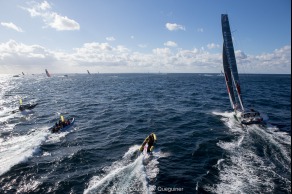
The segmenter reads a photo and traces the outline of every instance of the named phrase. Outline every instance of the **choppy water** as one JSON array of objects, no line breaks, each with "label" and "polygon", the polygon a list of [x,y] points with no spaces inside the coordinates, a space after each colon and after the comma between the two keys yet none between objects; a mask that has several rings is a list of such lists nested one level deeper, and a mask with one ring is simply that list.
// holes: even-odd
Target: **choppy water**
[{"label": "choppy water", "polygon": [[[212,74],[102,74],[91,75],[73,74],[66,78],[60,75],[48,78],[43,75],[27,76],[15,78],[10,75],[0,75],[0,193],[165,193],[176,189],[177,193],[291,193],[291,75],[240,75],[245,105],[252,105],[269,119],[267,126],[254,126],[242,127],[233,118],[223,76]],[[158,140],[153,156],[146,158],[136,152],[139,146],[147,135],[155,131]],[[75,117],[76,121],[73,127],[66,131],[58,134],[51,134],[48,130],[60,116]],[[35,102],[39,103],[32,113],[23,114],[19,113],[11,114],[17,108],[19,98],[22,98],[24,103]]]}]

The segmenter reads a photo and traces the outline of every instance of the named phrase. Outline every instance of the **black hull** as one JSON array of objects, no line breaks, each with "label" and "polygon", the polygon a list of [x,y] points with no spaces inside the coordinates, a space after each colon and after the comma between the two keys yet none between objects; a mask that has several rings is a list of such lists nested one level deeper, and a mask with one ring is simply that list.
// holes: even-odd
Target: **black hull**
[{"label": "black hull", "polygon": [[70,120],[70,125],[67,125],[63,127],[58,129],[59,130],[52,130],[56,127],[54,126],[50,128],[49,127],[49,131],[53,132],[51,133],[56,133],[67,130],[68,129],[72,126],[73,126],[74,122],[75,122],[75,118],[68,119]]},{"label": "black hull", "polygon": [[38,104],[38,103],[34,104],[21,105],[19,108],[20,111],[27,110],[31,110],[35,108]]}]

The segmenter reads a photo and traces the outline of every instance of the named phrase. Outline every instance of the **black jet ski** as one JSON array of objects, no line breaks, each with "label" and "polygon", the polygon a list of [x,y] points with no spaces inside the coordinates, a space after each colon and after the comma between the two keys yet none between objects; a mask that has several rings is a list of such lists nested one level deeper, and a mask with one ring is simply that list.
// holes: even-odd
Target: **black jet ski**
[{"label": "black jet ski", "polygon": [[35,108],[38,104],[39,103],[34,103],[36,104],[32,104],[20,105],[19,108],[20,111],[29,110],[31,110]]},{"label": "black jet ski", "polygon": [[140,152],[143,152],[145,148],[145,152],[147,152],[148,153],[153,151],[155,142],[157,141],[157,138],[155,134],[153,133],[152,133],[147,137],[146,138],[139,149]]}]

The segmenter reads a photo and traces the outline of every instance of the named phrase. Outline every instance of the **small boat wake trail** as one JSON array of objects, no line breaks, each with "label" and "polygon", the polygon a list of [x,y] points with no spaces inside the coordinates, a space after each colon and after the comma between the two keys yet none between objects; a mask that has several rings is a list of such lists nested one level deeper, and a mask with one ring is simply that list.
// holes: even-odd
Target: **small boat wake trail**
[{"label": "small boat wake trail", "polygon": [[4,174],[5,173],[11,169],[15,165],[25,161],[30,157],[36,152],[37,152],[40,147],[40,146],[46,139],[49,134],[49,133],[39,129],[40,130],[32,130],[28,134],[20,135],[8,136],[4,138],[0,138],[0,175]]},{"label": "small boat wake trail", "polygon": [[225,151],[225,154],[218,164],[214,166],[219,172],[218,177],[219,183],[215,185],[209,185],[204,188],[207,190],[216,193],[273,193],[277,191],[280,192],[291,193],[291,138],[288,133],[280,132],[275,126],[265,126],[265,127],[256,125],[244,126],[239,125],[231,113],[219,113],[214,112],[213,114],[222,116],[222,120],[229,130],[231,137],[231,141],[220,141],[216,144]]},{"label": "small boat wake trail", "polygon": [[131,147],[124,155],[120,161],[114,162],[111,166],[102,168],[103,172],[101,175],[95,176],[90,180],[88,187],[84,192],[85,194],[94,193],[128,193],[152,193],[155,191],[155,187],[154,182],[156,177],[159,172],[158,159],[167,156],[159,151],[156,152],[154,151],[152,156],[145,156],[138,152],[139,147],[140,146],[136,145]]}]

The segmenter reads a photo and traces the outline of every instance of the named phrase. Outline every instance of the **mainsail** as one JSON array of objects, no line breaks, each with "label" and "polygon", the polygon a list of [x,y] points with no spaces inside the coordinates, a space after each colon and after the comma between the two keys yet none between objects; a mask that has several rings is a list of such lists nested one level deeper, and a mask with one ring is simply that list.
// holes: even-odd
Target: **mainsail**
[{"label": "mainsail", "polygon": [[48,69],[45,69],[46,74],[48,77],[52,77],[51,76],[47,70]]},{"label": "mainsail", "polygon": [[234,91],[232,83],[231,72],[230,66],[227,59],[225,48],[224,44],[223,46],[223,55],[222,53],[223,62],[224,74],[227,88],[232,108],[235,109],[235,105],[236,103],[235,98]]},{"label": "mainsail", "polygon": [[237,67],[236,61],[233,44],[232,39],[229,22],[227,14],[222,14],[221,16],[222,32],[224,41],[223,46],[223,63],[225,75],[226,83],[229,94],[230,99],[232,106],[233,110],[238,108],[236,102],[235,103],[234,91],[232,86],[231,81],[232,80],[233,85],[236,90],[241,110],[244,111],[244,109],[242,101],[240,85]]}]

